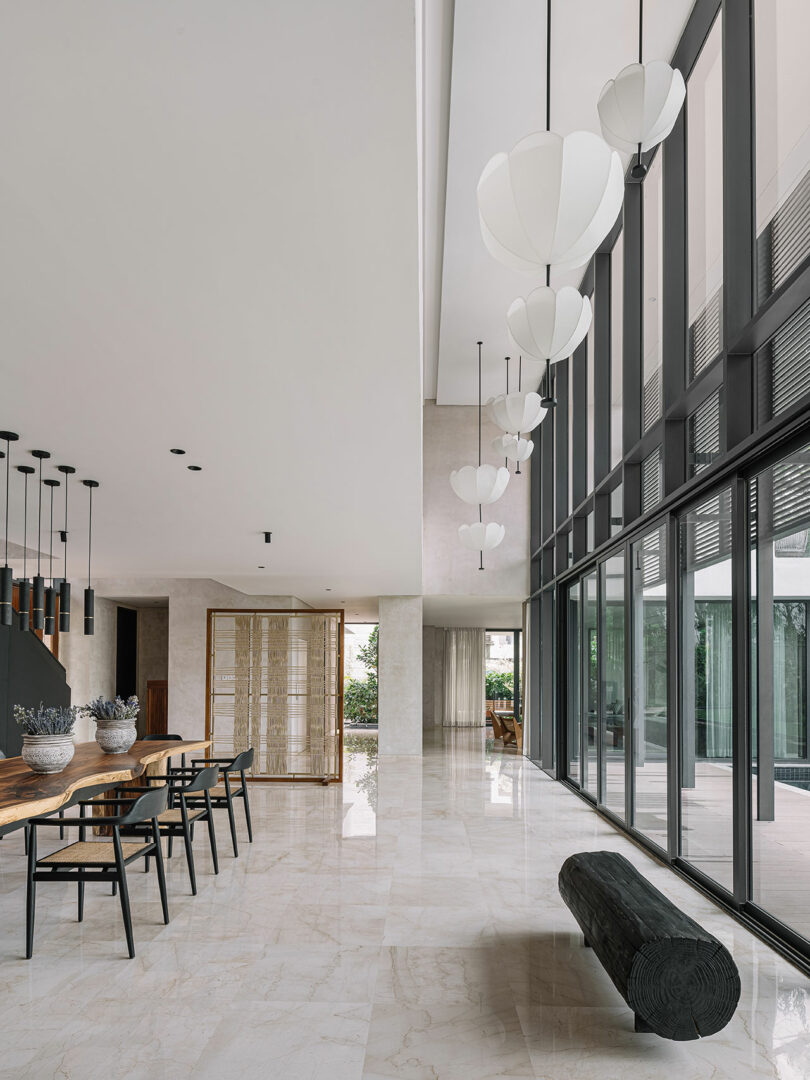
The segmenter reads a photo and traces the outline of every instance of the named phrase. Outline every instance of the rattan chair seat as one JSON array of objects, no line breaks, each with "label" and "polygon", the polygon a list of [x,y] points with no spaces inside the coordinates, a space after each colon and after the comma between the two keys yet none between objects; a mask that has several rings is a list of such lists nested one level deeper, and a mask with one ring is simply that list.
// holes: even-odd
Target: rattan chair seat
[{"label": "rattan chair seat", "polygon": [[[37,865],[84,865],[96,863],[107,865],[115,865],[115,855],[113,841],[78,841],[46,856],[38,860]],[[121,844],[124,859],[128,860],[151,845],[134,842],[125,842]]]}]

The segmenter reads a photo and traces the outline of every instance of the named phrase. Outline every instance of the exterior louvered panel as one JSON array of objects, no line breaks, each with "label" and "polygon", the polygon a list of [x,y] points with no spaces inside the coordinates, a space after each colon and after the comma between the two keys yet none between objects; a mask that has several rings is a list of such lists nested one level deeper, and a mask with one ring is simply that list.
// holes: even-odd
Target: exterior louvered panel
[{"label": "exterior louvered panel", "polygon": [[780,286],[810,250],[810,173],[806,173],[776,213],[757,239],[757,290],[760,303]]},{"label": "exterior louvered panel", "polygon": [[649,456],[643,460],[641,467],[642,495],[642,512],[646,513],[661,501],[662,493],[662,464],[661,449],[659,445]]},{"label": "exterior louvered panel", "polygon": [[810,301],[806,301],[774,336],[757,354],[759,420],[763,422],[781,413],[810,392]]},{"label": "exterior louvered panel", "polygon": [[643,431],[645,434],[662,417],[662,370],[659,366],[644,384],[642,397]]},{"label": "exterior louvered panel", "polygon": [[731,549],[731,492],[724,490],[690,511],[682,523],[682,556],[685,560],[685,569],[692,571],[729,557]]},{"label": "exterior louvered panel", "polygon": [[643,584],[645,588],[652,587],[664,583],[666,579],[666,530],[664,525],[644,537],[637,549],[638,568],[642,573]]},{"label": "exterior louvered panel", "polygon": [[721,290],[718,290],[711,298],[703,310],[689,328],[689,377],[691,381],[713,361],[721,351],[722,343],[722,323]]},{"label": "exterior louvered panel", "polygon": [[720,454],[720,390],[718,389],[695,410],[688,419],[687,427],[688,447],[688,462],[691,476],[695,475],[712,463]]}]

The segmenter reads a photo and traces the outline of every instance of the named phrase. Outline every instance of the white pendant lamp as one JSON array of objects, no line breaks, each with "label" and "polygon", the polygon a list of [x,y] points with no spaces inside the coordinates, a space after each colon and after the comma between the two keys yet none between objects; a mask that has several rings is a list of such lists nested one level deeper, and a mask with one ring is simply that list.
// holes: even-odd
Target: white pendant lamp
[{"label": "white pendant lamp", "polygon": [[526,136],[508,153],[497,153],[484,168],[477,187],[480,223],[485,245],[492,256],[508,268],[536,272],[548,265],[572,269],[586,264],[614,224],[622,205],[624,185],[620,156],[595,134],[579,130],[564,137],[548,130]]},{"label": "white pendant lamp", "polygon": [[498,467],[491,465],[481,465],[477,466],[466,466],[450,474],[450,483],[456,495],[466,503],[488,505],[497,501],[503,494],[509,482],[509,472],[504,466]]},{"label": "white pendant lamp", "polygon": [[570,285],[556,290],[548,286],[542,286],[535,289],[525,298],[517,298],[508,309],[506,318],[508,327],[513,338],[523,351],[538,360],[555,363],[570,356],[587,335],[592,319],[592,307],[589,299]]},{"label": "white pendant lamp", "polygon": [[471,550],[482,552],[491,550],[498,546],[503,540],[505,535],[505,526],[493,522],[485,523],[478,522],[468,525],[461,525],[458,530],[459,538],[462,544]]},{"label": "white pendant lamp", "polygon": [[505,531],[504,526],[494,523],[483,524],[482,509],[483,504],[493,502],[502,495],[509,480],[509,472],[505,467],[481,466],[482,417],[482,341],[477,344],[478,350],[478,467],[468,466],[451,474],[450,480],[456,494],[466,502],[478,502],[479,522],[472,525],[462,525],[459,529],[459,538],[464,545],[480,553],[479,570],[484,570],[483,556],[484,550],[490,550],[502,541]]},{"label": "white pendant lamp", "polygon": [[548,411],[542,404],[540,395],[534,392],[518,392],[496,396],[489,404],[492,420],[504,431],[515,435],[533,430],[542,420]]},{"label": "white pendant lamp", "polygon": [[530,458],[534,447],[534,442],[513,434],[505,434],[496,438],[491,444],[494,451],[508,459],[520,463],[524,462]]},{"label": "white pendant lamp", "polygon": [[642,63],[643,21],[643,0],[639,0],[639,61],[624,68],[615,78],[608,81],[602,91],[597,105],[603,137],[610,145],[620,151],[638,155],[638,161],[631,171],[634,178],[641,179],[647,171],[641,160],[641,154],[659,144],[670,134],[685,99],[686,88],[682,73],[661,59]]}]

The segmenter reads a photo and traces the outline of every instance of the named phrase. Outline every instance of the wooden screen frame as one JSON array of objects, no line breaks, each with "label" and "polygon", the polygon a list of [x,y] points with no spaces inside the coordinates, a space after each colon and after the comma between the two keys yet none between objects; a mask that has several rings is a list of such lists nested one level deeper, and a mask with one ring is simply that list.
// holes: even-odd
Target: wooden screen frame
[{"label": "wooden screen frame", "polygon": [[292,775],[287,777],[247,776],[248,782],[267,783],[319,783],[323,785],[343,782],[344,702],[344,667],[345,609],[301,609],[233,608],[215,607],[206,609],[206,669],[205,692],[205,739],[211,741],[211,668],[213,616],[217,614],[249,614],[298,616],[317,615],[338,615],[338,656],[337,677],[338,685],[336,722],[338,727],[337,764],[337,775],[328,778],[312,776]]}]

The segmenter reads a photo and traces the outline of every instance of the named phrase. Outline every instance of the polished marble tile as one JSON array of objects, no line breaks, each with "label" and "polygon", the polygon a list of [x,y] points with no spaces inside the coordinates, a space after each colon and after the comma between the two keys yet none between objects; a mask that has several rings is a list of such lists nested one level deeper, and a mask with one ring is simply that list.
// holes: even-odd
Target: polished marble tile
[{"label": "polished marble tile", "polygon": [[[578,799],[516,754],[485,746],[482,732],[429,733],[424,760],[377,760],[367,741],[351,751],[344,786],[257,785],[252,794],[257,839],[248,846],[240,818],[240,859],[230,854],[224,820],[220,826],[221,874],[214,877],[204,841],[196,843],[199,895],[191,897],[182,851],[167,864],[172,922],[162,925],[154,873],[130,875],[137,957],[127,961],[118,901],[89,885],[85,922],[77,925],[74,886],[40,887],[35,958],[22,961],[25,865],[20,834],[0,843],[0,1005],[4,1017],[0,1076],[4,1080],[171,1080],[277,1077],[281,1080],[592,1080],[709,1080],[806,1080],[810,1075],[810,982],[702,895],[645,854]],[[742,995],[738,1012],[723,1033],[697,1042],[677,1044],[633,1032],[633,1017],[581,936],[557,889],[558,868],[574,850],[620,849],[654,884],[728,945],[741,971]]]}]

